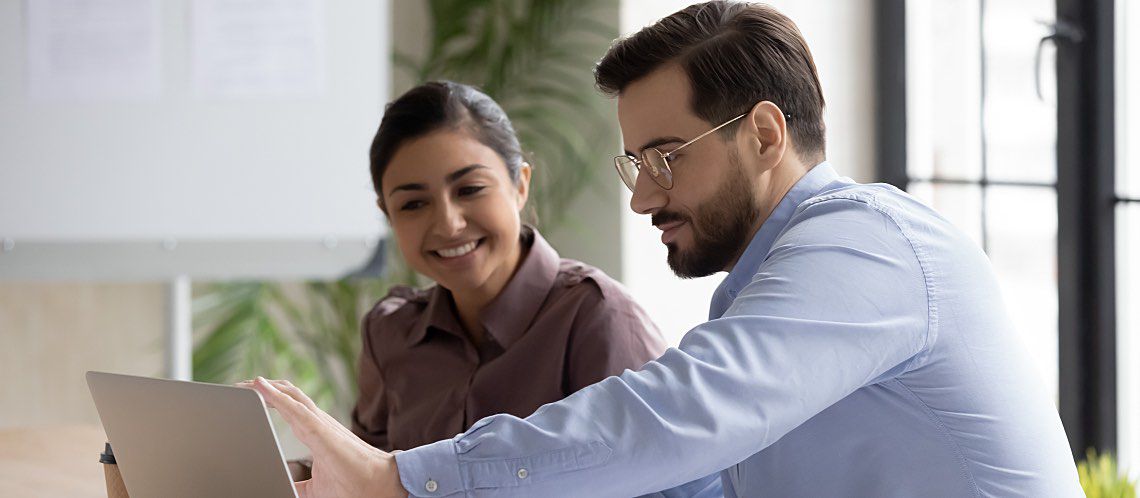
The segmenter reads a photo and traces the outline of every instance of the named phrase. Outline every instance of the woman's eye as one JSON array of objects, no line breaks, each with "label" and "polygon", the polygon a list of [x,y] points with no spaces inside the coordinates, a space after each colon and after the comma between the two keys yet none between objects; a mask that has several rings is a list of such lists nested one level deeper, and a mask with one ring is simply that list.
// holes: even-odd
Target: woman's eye
[{"label": "woman's eye", "polygon": [[424,201],[415,200],[409,201],[400,206],[400,211],[410,211],[415,210],[421,207],[426,203],[422,202]]},{"label": "woman's eye", "polygon": [[466,186],[458,189],[458,195],[463,196],[467,196],[475,194],[479,192],[485,188],[485,186]]}]

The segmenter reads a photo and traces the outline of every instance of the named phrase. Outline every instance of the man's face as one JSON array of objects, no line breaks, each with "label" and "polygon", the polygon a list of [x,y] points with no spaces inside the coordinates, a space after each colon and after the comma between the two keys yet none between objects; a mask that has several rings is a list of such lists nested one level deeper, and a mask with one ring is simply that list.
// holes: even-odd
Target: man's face
[{"label": "man's face", "polygon": [[[677,275],[684,278],[705,276],[729,268],[749,242],[759,215],[754,185],[740,158],[735,142],[718,131],[682,149],[670,162],[673,178],[673,188],[667,191],[655,183],[648,172],[638,176],[630,207],[636,212],[650,215],[652,223],[663,231],[661,239],[668,249],[668,263]],[[626,86],[618,100],[618,116],[627,155],[640,157],[643,150],[655,147],[665,154],[721,123],[707,123],[690,110],[690,84],[682,68],[671,63]]]}]

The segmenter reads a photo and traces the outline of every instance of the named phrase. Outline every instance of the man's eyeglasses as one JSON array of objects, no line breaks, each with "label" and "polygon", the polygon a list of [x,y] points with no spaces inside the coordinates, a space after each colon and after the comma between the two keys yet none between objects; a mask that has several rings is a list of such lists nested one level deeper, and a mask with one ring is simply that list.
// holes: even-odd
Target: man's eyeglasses
[{"label": "man's eyeglasses", "polygon": [[[666,153],[654,147],[643,150],[639,157],[632,157],[628,155],[619,155],[614,157],[615,167],[624,184],[633,192],[639,173],[644,169],[648,169],[650,176],[661,188],[668,190],[673,187],[673,177],[669,162],[674,159],[677,152],[710,134],[748,115],[748,111],[725,122]],[[785,114],[786,118],[790,119],[791,115]]]}]

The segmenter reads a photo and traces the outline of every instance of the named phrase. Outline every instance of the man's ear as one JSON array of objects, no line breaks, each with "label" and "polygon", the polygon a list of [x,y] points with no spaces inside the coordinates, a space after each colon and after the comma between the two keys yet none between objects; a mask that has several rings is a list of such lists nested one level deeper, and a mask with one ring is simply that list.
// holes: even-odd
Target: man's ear
[{"label": "man's ear", "polygon": [[528,199],[529,193],[529,188],[533,167],[527,162],[523,162],[519,169],[518,181],[516,186],[517,190],[517,199],[518,209],[521,210],[525,205]]},{"label": "man's ear", "polygon": [[745,118],[738,135],[740,150],[749,157],[746,164],[755,164],[761,170],[756,173],[766,171],[781,163],[788,146],[788,130],[784,111],[775,104],[769,101],[764,101],[756,104]]}]

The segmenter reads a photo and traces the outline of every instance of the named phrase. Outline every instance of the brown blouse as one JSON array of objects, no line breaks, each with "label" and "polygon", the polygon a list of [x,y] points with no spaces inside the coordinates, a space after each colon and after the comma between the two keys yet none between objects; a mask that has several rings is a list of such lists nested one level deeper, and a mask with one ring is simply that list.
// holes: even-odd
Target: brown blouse
[{"label": "brown blouse", "polygon": [[461,326],[449,291],[438,286],[423,290],[397,286],[366,315],[363,325],[363,344],[359,366],[360,397],[353,412],[353,432],[369,443],[384,450],[407,449],[455,436],[482,418],[501,412],[525,418],[542,405],[566,397],[581,388],[628,369],[636,369],[663,353],[666,346],[655,326],[621,286],[598,269],[573,260],[562,259],[537,232],[523,241],[530,246],[513,278],[480,315],[487,334],[487,343],[475,344]]}]

